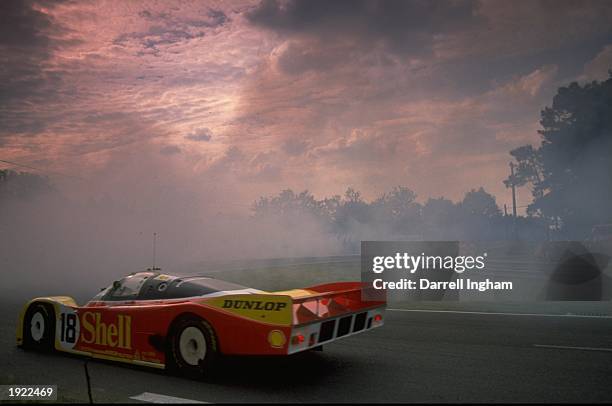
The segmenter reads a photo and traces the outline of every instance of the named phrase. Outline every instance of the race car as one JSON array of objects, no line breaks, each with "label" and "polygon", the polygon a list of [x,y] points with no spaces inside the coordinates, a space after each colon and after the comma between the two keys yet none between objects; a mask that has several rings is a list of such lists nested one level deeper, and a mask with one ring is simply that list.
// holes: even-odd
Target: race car
[{"label": "race car", "polygon": [[218,355],[288,355],[320,347],[335,340],[382,326],[386,301],[384,296],[362,300],[362,284],[358,282],[341,282],[285,291],[267,292],[204,276],[176,277],[156,271],[136,272],[112,283],[84,306],[79,306],[68,296],[40,297],[28,302],[20,313],[16,335],[18,345],[26,349],[55,350],[92,357],[159,368],[176,369],[190,374],[207,375]]}]

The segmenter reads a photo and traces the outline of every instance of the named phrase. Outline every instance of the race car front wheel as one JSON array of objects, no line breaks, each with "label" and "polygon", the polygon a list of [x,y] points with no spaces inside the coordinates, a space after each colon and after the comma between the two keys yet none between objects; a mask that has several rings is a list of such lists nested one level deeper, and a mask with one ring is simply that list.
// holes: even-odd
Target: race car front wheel
[{"label": "race car front wheel", "polygon": [[196,377],[205,376],[210,376],[213,363],[217,355],[217,344],[216,337],[212,328],[209,323],[199,318],[193,317],[189,317],[180,320],[174,325],[170,340],[170,353],[172,365],[181,372],[187,375]]},{"label": "race car front wheel", "polygon": [[23,331],[23,346],[28,349],[32,349],[48,351],[53,349],[53,343],[55,327],[53,309],[47,305],[39,303],[34,303],[27,310],[24,318]]}]

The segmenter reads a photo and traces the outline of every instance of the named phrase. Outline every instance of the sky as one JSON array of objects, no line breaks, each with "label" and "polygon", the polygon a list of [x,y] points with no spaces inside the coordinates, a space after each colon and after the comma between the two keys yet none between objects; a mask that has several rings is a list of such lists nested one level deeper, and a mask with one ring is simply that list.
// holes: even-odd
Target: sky
[{"label": "sky", "polygon": [[[212,204],[246,209],[258,196],[275,194],[283,189],[308,190],[320,198],[343,193],[350,185],[370,200],[400,184],[415,190],[419,201],[442,196],[459,201],[468,190],[482,186],[495,195],[500,206],[510,202],[510,194],[501,181],[508,175],[509,151],[524,144],[538,144],[539,110],[550,104],[557,88],[573,81],[605,80],[612,65],[612,2],[565,0],[468,1],[324,0],[290,1],[0,1],[0,159],[44,169],[64,188],[89,192],[94,184],[108,191],[136,190],[143,199],[169,195],[181,200],[184,192],[196,190]],[[519,205],[529,204],[529,190],[519,189]]]}]

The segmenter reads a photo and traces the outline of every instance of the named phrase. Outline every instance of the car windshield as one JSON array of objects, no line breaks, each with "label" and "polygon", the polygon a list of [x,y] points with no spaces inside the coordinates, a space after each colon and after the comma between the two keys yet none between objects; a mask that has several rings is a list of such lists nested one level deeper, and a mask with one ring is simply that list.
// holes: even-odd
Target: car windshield
[{"label": "car windshield", "polygon": [[139,272],[127,276],[118,281],[114,281],[111,285],[97,294],[92,300],[95,301],[111,301],[134,300],[138,299],[140,291],[146,281],[156,275],[152,272]]},{"label": "car windshield", "polygon": [[200,296],[223,291],[229,291],[246,289],[246,287],[236,284],[206,277],[187,277],[185,278],[177,278],[170,280],[161,281],[156,283],[156,278],[152,278],[147,284],[143,290],[142,295],[142,299],[163,298],[167,299]]}]

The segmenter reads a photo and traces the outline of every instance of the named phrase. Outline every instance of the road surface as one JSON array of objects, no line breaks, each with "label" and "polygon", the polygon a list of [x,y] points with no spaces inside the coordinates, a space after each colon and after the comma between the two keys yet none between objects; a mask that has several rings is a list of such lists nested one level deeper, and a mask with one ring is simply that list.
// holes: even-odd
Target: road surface
[{"label": "road surface", "polygon": [[[214,380],[205,382],[168,375],[164,372],[94,360],[87,362],[93,402],[143,402],[137,399],[164,401],[173,397],[204,402],[532,402],[612,402],[612,318],[413,311],[398,311],[387,312],[385,327],[327,345],[322,352],[311,352],[287,358],[230,358],[222,360]],[[85,359],[63,354],[45,354],[23,351],[14,345],[14,330],[20,300],[5,300],[2,304],[4,319],[0,331],[0,384],[58,384],[60,400],[88,402],[87,382],[85,376]]]}]

